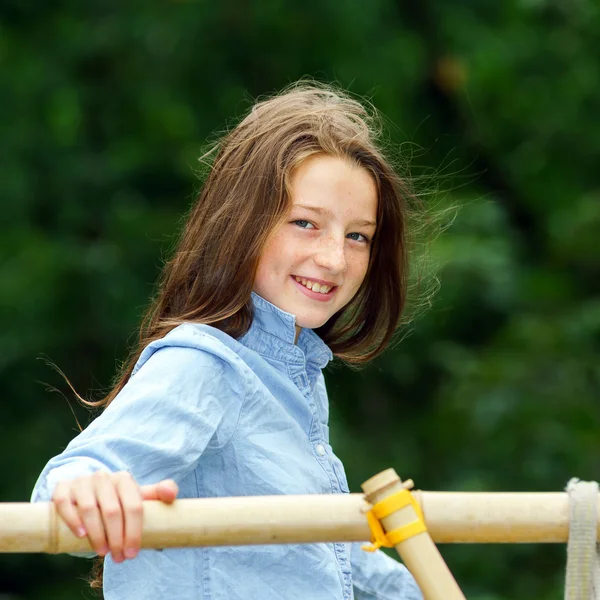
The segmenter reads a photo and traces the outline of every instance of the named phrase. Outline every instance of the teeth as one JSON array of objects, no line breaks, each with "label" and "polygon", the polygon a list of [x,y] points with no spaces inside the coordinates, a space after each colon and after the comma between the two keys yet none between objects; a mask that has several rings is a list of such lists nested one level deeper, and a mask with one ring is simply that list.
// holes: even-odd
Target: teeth
[{"label": "teeth", "polygon": [[332,286],[322,285],[316,282],[311,281],[301,277],[295,276],[296,281],[303,284],[304,286],[313,291],[323,294],[327,294],[332,288]]}]

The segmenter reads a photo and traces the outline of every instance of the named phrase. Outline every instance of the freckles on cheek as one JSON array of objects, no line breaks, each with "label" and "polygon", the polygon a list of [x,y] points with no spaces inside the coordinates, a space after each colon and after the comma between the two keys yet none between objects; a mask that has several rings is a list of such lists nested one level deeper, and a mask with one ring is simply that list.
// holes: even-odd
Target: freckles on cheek
[{"label": "freckles on cheek", "polygon": [[297,265],[301,260],[301,254],[298,252],[296,252],[291,255],[289,260],[290,266],[291,269],[293,265]]}]

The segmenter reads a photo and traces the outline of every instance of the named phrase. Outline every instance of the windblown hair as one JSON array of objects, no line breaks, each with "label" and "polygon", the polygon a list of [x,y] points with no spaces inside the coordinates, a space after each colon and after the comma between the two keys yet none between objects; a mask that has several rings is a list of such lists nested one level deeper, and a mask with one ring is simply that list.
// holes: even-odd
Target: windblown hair
[{"label": "windblown hair", "polygon": [[[107,406],[126,384],[144,347],[184,322],[208,323],[237,339],[247,331],[252,321],[251,294],[259,260],[270,235],[282,223],[290,208],[290,179],[296,168],[309,157],[321,154],[339,157],[365,169],[373,177],[378,193],[377,230],[372,243],[368,269],[362,285],[352,301],[316,331],[337,357],[350,364],[361,364],[373,359],[384,350],[401,321],[407,294],[409,241],[407,227],[414,198],[405,182],[386,159],[378,142],[380,129],[376,115],[350,96],[329,86],[299,83],[272,97],[257,102],[243,120],[220,140],[201,160],[208,166],[208,173],[172,256],[164,266],[155,298],[144,317],[137,345],[117,378],[112,391],[102,400],[85,403],[100,408]],[[101,573],[92,583],[93,588],[101,586]]]}]

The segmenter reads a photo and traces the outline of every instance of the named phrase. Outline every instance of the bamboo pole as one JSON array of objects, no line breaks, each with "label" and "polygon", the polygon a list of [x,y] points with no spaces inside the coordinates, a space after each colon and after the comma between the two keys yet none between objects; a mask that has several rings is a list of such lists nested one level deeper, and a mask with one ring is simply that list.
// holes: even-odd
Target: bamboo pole
[{"label": "bamboo pole", "polygon": [[[425,600],[466,600],[457,583],[427,531],[422,531],[396,544],[395,548],[404,563],[415,579],[423,595]],[[393,469],[387,469],[362,484],[367,500],[374,505],[402,490],[412,488],[412,480],[405,485]],[[380,519],[385,531],[389,532],[415,522],[420,519],[412,505],[407,505]]]},{"label": "bamboo pole", "polygon": [[[364,513],[370,508],[361,494],[342,495],[272,496],[182,499],[168,505],[155,501],[144,501],[142,548],[149,548],[219,546],[346,541],[363,541],[369,539],[370,533]],[[77,539],[59,517],[52,503],[0,503],[0,552],[16,552],[73,553],[91,551],[87,538]]]},{"label": "bamboo pole", "polygon": [[[370,535],[364,513],[370,506],[361,494],[190,499],[177,500],[171,507],[155,501],[144,502],[143,547],[171,547],[337,541],[366,541]],[[434,543],[567,543],[569,528],[569,502],[566,492],[538,493],[436,492],[416,491],[412,493],[422,507],[427,527]],[[56,515],[52,503],[0,503],[0,552],[84,552],[90,550],[86,539],[77,539]],[[600,540],[600,511],[598,517],[598,536]]]}]

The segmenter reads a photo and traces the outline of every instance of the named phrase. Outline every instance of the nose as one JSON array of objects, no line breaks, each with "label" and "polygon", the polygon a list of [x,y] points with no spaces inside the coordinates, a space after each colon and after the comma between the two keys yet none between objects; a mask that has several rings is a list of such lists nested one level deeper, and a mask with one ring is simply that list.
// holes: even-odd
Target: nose
[{"label": "nose", "polygon": [[321,240],[315,253],[314,260],[317,265],[327,270],[333,274],[337,274],[345,272],[347,267],[345,247],[345,236],[340,236],[331,235]]}]

